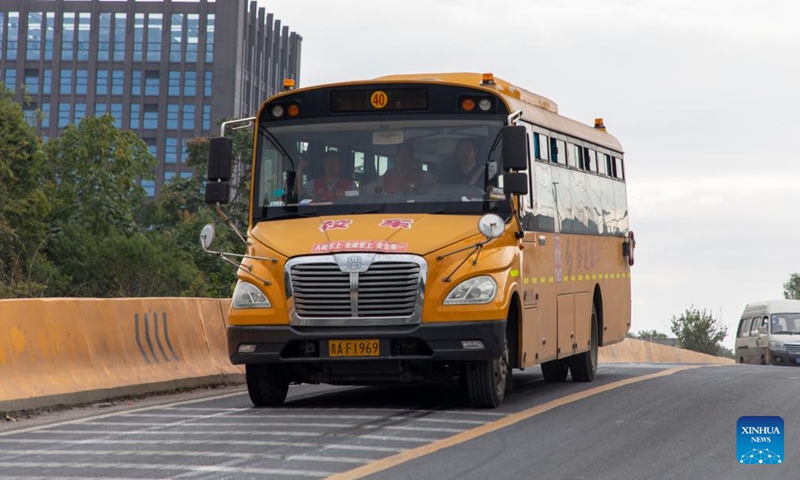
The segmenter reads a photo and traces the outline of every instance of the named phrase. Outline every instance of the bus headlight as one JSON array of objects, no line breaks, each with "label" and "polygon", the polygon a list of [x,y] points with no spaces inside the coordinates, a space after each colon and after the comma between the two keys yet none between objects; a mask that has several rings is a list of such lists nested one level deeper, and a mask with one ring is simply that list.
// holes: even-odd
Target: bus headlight
[{"label": "bus headlight", "polygon": [[775,351],[786,351],[786,347],[785,347],[784,343],[777,341],[770,341],[769,344],[769,349]]},{"label": "bus headlight", "polygon": [[234,308],[238,309],[259,308],[271,308],[271,304],[265,294],[253,284],[246,282],[239,282],[236,286],[233,295],[232,303]]},{"label": "bus headlight", "polygon": [[463,281],[450,292],[444,301],[442,305],[460,305],[483,304],[490,302],[494,299],[497,289],[497,285],[494,279],[489,276],[479,276]]}]

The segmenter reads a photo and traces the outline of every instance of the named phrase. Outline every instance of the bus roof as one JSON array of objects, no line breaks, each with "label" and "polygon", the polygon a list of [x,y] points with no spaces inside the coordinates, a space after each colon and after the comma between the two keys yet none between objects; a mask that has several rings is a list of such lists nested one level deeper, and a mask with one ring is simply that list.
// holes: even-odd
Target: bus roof
[{"label": "bus roof", "polygon": [[800,300],[775,299],[777,300],[768,300],[750,303],[746,307],[742,315],[742,319],[753,315],[758,315],[768,313],[800,313]]}]

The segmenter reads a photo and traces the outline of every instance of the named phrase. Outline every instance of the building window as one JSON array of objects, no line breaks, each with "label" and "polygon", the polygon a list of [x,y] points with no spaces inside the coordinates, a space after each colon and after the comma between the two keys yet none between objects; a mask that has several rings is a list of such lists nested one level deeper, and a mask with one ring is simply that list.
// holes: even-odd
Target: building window
[{"label": "building window", "polygon": [[30,12],[28,15],[28,25],[27,48],[26,60],[39,60],[41,53],[42,29],[42,22],[43,12]]},{"label": "building window", "polygon": [[184,74],[184,79],[183,83],[184,87],[184,96],[196,96],[197,77],[197,73],[193,71],[186,71]]},{"label": "building window", "polygon": [[145,16],[143,13],[136,13],[134,19],[134,27],[133,50],[133,61],[143,61],[144,34]]},{"label": "building window", "polygon": [[131,104],[130,121],[129,128],[133,130],[134,129],[140,129],[141,110],[141,106],[138,104]]},{"label": "building window", "polygon": [[144,116],[144,123],[143,128],[147,130],[154,130],[158,129],[158,105],[145,105]]},{"label": "building window", "polygon": [[79,13],[78,36],[78,44],[77,59],[80,61],[86,61],[89,57],[90,34],[91,22],[91,13]]},{"label": "building window", "polygon": [[203,105],[203,110],[202,127],[203,131],[210,131],[211,111],[211,105]]},{"label": "building window", "polygon": [[180,173],[180,178],[183,179],[188,179],[192,178],[192,172],[185,171]]},{"label": "building window", "polygon": [[104,103],[98,103],[96,104],[95,105],[95,116],[99,117],[103,116],[108,112],[108,108],[106,104]]},{"label": "building window", "polygon": [[5,22],[5,14],[4,12],[0,12],[0,58],[3,58],[4,54]]},{"label": "building window", "polygon": [[111,94],[114,95],[122,95],[123,93],[124,75],[124,71],[120,70],[112,70]]},{"label": "building window", "polygon": [[41,87],[42,94],[48,95],[51,94],[52,80],[52,69],[45,69],[43,72],[42,89]]},{"label": "building window", "polygon": [[12,69],[6,69],[3,81],[7,89],[13,92],[16,90],[16,69],[10,68]]},{"label": "building window", "polygon": [[108,88],[109,72],[106,70],[98,70],[96,73],[96,95],[108,95]]},{"label": "building window", "polygon": [[124,61],[125,55],[126,22],[126,13],[115,13],[114,18],[114,36],[113,40],[114,44],[113,49],[113,61]]},{"label": "building window", "polygon": [[180,77],[180,71],[169,71],[168,90],[168,96],[176,96],[180,95],[181,82]]},{"label": "building window", "polygon": [[209,14],[207,18],[206,39],[206,56],[205,61],[208,63],[212,63],[214,50],[213,51],[214,38],[215,14]]},{"label": "building window", "polygon": [[85,103],[76,103],[74,107],[74,123],[79,124],[86,116],[87,107]]},{"label": "building window", "polygon": [[192,104],[183,104],[183,114],[182,129],[187,130],[193,130],[194,128],[195,121],[194,117],[195,113],[195,106]]},{"label": "building window", "polygon": [[145,95],[150,96],[159,96],[159,71],[147,71],[145,77]]},{"label": "building window", "polygon": [[169,137],[165,139],[165,151],[164,162],[167,164],[176,164],[178,155],[178,146],[179,142],[177,138],[171,138]]},{"label": "building window", "polygon": [[39,79],[39,74],[38,70],[25,70],[25,83],[28,93],[32,95],[38,95],[40,90]]},{"label": "building window", "polygon": [[59,103],[58,116],[58,128],[65,128],[69,125],[70,121],[70,103]]},{"label": "building window", "polygon": [[41,128],[46,129],[50,127],[50,111],[51,111],[49,103],[45,103],[40,106],[41,112]]},{"label": "building window", "polygon": [[45,26],[44,31],[44,61],[52,61],[53,57],[55,29],[55,12],[46,12],[44,19]]},{"label": "building window", "polygon": [[61,61],[69,61],[73,60],[74,56],[75,26],[75,13],[69,12],[63,12],[62,37],[62,48]]},{"label": "building window", "polygon": [[164,176],[163,174],[164,180],[164,184],[165,184],[169,183],[172,179],[176,177],[176,172],[164,172]]},{"label": "building window", "polygon": [[170,37],[170,54],[169,58],[170,62],[180,62],[182,57],[181,58],[183,39],[183,14],[172,14],[171,18]]},{"label": "building window", "polygon": [[26,105],[23,109],[23,116],[25,121],[30,127],[35,128],[37,127],[37,113],[36,109],[34,105],[30,104],[31,105]]},{"label": "building window", "polygon": [[156,157],[157,157],[157,139],[155,138],[146,138],[144,140],[148,148],[148,151],[151,156]]},{"label": "building window", "polygon": [[110,109],[110,113],[114,120],[114,125],[117,129],[122,128],[123,104],[119,103],[112,103]]},{"label": "building window", "polygon": [[186,47],[185,62],[197,62],[199,35],[199,14],[188,14]]},{"label": "building window", "polygon": [[111,23],[111,13],[100,13],[100,22],[98,42],[98,61],[109,61],[110,55],[112,34]]},{"label": "building window", "polygon": [[147,40],[147,61],[151,61],[156,62],[161,60],[161,42],[163,19],[163,14],[159,13],[151,13],[148,17]]},{"label": "building window", "polygon": [[60,84],[59,93],[63,95],[68,95],[72,93],[72,77],[73,71],[64,69],[62,68],[60,78]]},{"label": "building window", "polygon": [[155,195],[155,181],[153,180],[142,180],[141,182],[141,186],[144,190],[147,197],[154,197]]},{"label": "building window", "polygon": [[88,71],[83,69],[79,69],[81,70],[76,70],[76,74],[75,93],[81,95],[87,94],[88,76]]},{"label": "building window", "polygon": [[211,71],[206,71],[205,74],[204,96],[209,97],[212,95],[212,84],[213,72]]},{"label": "building window", "polygon": [[167,107],[167,113],[166,128],[174,130],[174,129],[178,129],[179,105],[175,104],[168,104]]},{"label": "building window", "polygon": [[7,46],[5,59],[9,60],[16,60],[17,58],[19,31],[19,12],[9,12],[8,15]]},{"label": "building window", "polygon": [[131,71],[131,96],[140,96],[142,92],[142,71]]}]

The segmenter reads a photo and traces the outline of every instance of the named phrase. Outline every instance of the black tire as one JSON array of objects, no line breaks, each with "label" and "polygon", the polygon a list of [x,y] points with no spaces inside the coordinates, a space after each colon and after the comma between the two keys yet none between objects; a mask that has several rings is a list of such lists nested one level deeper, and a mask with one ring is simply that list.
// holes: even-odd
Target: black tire
[{"label": "black tire", "polygon": [[741,358],[740,356],[739,361],[738,363],[743,364],[744,364],[744,360],[742,356]]},{"label": "black tire", "polygon": [[246,377],[248,392],[252,403],[257,407],[273,407],[282,405],[284,402],[288,393],[289,381],[281,365],[257,364],[246,365]]},{"label": "black tire", "polygon": [[761,355],[760,362],[761,365],[767,365],[766,357],[763,355]]},{"label": "black tire", "polygon": [[465,377],[467,394],[471,404],[481,408],[497,408],[503,403],[509,371],[509,351],[507,342],[504,342],[504,352],[498,359],[467,362],[465,366]]},{"label": "black tire", "polygon": [[598,348],[598,329],[596,309],[594,304],[592,304],[591,323],[591,332],[590,347],[589,351],[573,356],[569,358],[569,367],[573,381],[578,382],[590,382],[594,379],[597,370]]},{"label": "black tire", "polygon": [[569,369],[567,362],[563,359],[555,360],[541,364],[542,373],[545,381],[549,383],[561,383],[566,380]]}]

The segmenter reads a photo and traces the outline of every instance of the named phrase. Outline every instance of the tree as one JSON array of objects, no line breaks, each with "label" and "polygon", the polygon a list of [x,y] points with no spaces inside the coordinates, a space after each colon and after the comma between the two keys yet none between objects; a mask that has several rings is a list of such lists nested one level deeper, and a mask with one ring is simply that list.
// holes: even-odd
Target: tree
[{"label": "tree", "polygon": [[704,309],[701,311],[694,306],[684,312],[680,317],[673,317],[671,321],[671,330],[677,336],[679,343],[682,348],[712,355],[717,355],[719,351],[719,343],[727,336],[727,327],[723,325],[709,313]]},{"label": "tree", "polygon": [[789,281],[783,284],[784,292],[784,297],[787,299],[800,300],[800,274],[796,273],[790,274]]},{"label": "tree", "polygon": [[647,330],[643,331],[640,331],[631,337],[638,339],[652,341],[653,339],[660,340],[666,340],[669,338],[666,334],[659,332],[655,330]]},{"label": "tree", "polygon": [[44,220],[49,210],[48,202],[40,186],[43,166],[43,155],[40,141],[32,128],[25,120],[21,104],[14,101],[14,95],[0,82],[0,298],[37,296],[44,290],[47,279],[54,271],[41,250],[46,234],[46,224]]}]

